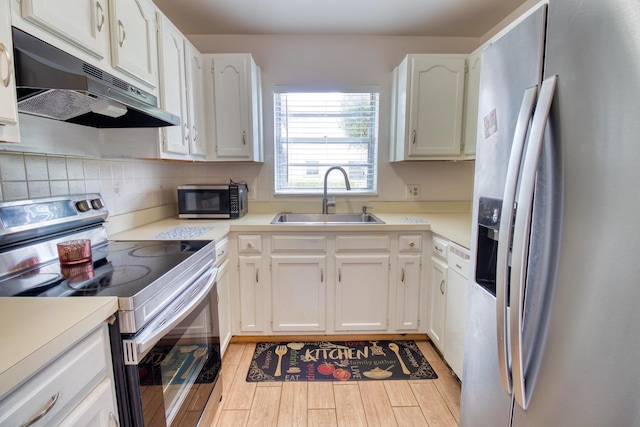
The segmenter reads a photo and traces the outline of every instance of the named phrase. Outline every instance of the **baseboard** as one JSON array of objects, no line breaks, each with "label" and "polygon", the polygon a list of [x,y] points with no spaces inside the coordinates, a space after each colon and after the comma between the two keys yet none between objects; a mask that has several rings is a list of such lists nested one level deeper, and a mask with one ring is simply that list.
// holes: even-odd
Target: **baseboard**
[{"label": "baseboard", "polygon": [[419,334],[341,334],[319,335],[289,335],[267,336],[233,336],[229,343],[245,343],[268,342],[307,342],[330,341],[368,341],[399,340],[430,341],[428,334]]}]

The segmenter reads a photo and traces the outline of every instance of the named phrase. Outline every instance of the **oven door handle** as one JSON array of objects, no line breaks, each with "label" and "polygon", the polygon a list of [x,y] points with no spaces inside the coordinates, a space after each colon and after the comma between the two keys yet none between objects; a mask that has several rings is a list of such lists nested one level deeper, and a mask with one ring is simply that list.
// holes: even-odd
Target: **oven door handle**
[{"label": "oven door handle", "polygon": [[203,302],[213,288],[216,280],[218,269],[213,267],[201,276],[184,292],[170,305],[164,310],[145,328],[137,335],[129,339],[123,339],[123,348],[125,365],[137,365],[147,352],[153,348],[167,332],[173,329],[192,313],[193,309]]}]

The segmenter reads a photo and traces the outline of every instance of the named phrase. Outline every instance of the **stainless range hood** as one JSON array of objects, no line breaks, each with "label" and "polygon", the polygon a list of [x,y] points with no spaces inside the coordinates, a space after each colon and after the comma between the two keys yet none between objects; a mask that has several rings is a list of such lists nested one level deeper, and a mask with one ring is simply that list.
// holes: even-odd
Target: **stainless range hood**
[{"label": "stainless range hood", "polygon": [[180,118],[157,107],[157,98],[153,95],[66,53],[20,30],[13,28],[13,36],[18,107],[18,112],[98,128],[130,128],[171,126],[180,124]]}]

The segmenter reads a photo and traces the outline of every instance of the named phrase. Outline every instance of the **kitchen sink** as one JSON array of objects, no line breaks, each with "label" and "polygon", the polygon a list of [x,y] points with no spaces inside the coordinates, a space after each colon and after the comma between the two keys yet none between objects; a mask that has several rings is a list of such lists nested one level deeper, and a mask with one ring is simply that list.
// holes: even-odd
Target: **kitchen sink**
[{"label": "kitchen sink", "polygon": [[338,225],[342,224],[346,225],[357,224],[383,224],[385,223],[374,215],[367,213],[349,213],[325,214],[303,213],[278,213],[271,222],[271,224],[312,225],[316,224],[327,225]]}]

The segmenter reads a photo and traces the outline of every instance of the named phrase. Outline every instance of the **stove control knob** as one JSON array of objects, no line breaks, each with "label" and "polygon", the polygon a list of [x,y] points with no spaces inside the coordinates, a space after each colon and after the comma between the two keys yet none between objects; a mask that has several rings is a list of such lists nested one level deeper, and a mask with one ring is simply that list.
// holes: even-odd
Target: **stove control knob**
[{"label": "stove control knob", "polygon": [[100,198],[96,198],[91,200],[91,204],[93,208],[94,209],[98,210],[104,208],[104,205],[101,199]]},{"label": "stove control knob", "polygon": [[82,200],[77,202],[76,201],[76,206],[79,212],[86,212],[90,210],[91,208],[88,201],[86,200]]}]

